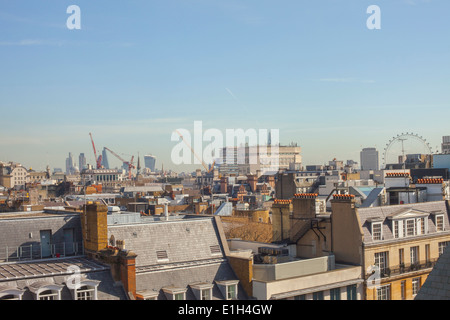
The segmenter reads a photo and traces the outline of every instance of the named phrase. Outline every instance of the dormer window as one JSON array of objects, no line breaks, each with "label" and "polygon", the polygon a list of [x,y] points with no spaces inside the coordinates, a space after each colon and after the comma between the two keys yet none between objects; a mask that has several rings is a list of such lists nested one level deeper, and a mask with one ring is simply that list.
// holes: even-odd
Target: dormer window
[{"label": "dormer window", "polygon": [[382,240],[382,223],[380,222],[372,223],[372,236],[373,240]]},{"label": "dormer window", "polygon": [[190,285],[191,288],[195,296],[198,300],[211,300],[213,284],[211,283],[195,283]]},{"label": "dormer window", "polygon": [[394,238],[399,238],[415,236],[424,235],[428,234],[429,231],[428,226],[428,219],[430,212],[414,209],[406,209],[388,216],[392,223],[392,233]]},{"label": "dormer window", "polygon": [[71,282],[69,288],[71,292],[72,296],[74,300],[97,300],[97,288],[101,281],[95,280],[84,279],[74,285]]},{"label": "dormer window", "polygon": [[435,215],[435,219],[436,229],[437,232],[444,231],[444,215],[440,214],[442,215]]},{"label": "dormer window", "polygon": [[22,300],[22,296],[24,292],[24,290],[19,290],[18,288],[6,287],[0,287],[0,300]]},{"label": "dormer window", "polygon": [[414,219],[407,219],[406,222],[406,236],[413,236],[417,234],[416,220]]},{"label": "dormer window", "polygon": [[227,280],[225,281],[216,281],[217,285],[218,285],[219,289],[226,300],[233,300],[237,299],[238,290],[238,286],[239,280]]},{"label": "dormer window", "polygon": [[63,288],[63,286],[43,281],[39,281],[34,283],[29,286],[30,291],[33,293],[35,299],[38,300],[61,300],[61,292]]},{"label": "dormer window", "polygon": [[369,220],[371,224],[371,228],[372,240],[376,241],[381,240],[383,240],[383,233],[382,228],[383,220],[380,218],[371,218]]},{"label": "dormer window", "polygon": [[162,289],[168,300],[186,300],[186,294],[187,288],[177,287],[176,287],[170,286],[172,287],[168,287],[162,288]]}]

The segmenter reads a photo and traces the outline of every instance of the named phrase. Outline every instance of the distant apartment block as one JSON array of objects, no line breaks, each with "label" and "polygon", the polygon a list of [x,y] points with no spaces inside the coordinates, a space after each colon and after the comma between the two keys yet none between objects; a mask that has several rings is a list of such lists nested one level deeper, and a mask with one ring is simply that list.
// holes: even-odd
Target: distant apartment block
[{"label": "distant apartment block", "polygon": [[365,148],[360,152],[360,156],[361,170],[379,170],[379,154],[376,148]]},{"label": "distant apartment block", "polygon": [[441,152],[444,154],[449,154],[450,152],[450,136],[444,136],[442,137]]},{"label": "distant apartment block", "polygon": [[13,188],[21,186],[24,186],[27,181],[28,172],[25,167],[18,163],[10,162],[8,163],[0,163],[0,185],[6,188]]},{"label": "distant apartment block", "polygon": [[[221,154],[219,168],[219,173],[223,175],[237,175],[256,174],[259,172],[271,171],[274,164],[277,164],[277,169],[282,170],[300,170],[302,165],[301,148],[294,143],[286,146],[277,146],[278,150],[277,154],[273,151],[275,150],[274,146],[252,146],[230,147],[223,147]],[[268,161],[263,160],[266,155]],[[273,158],[274,160],[277,156],[276,162],[271,160]]]}]

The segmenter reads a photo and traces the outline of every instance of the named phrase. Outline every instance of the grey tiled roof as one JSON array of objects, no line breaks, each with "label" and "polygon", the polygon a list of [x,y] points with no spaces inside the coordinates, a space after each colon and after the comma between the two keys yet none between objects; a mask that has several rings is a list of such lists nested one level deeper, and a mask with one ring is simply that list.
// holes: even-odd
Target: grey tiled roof
[{"label": "grey tiled roof", "polygon": [[98,263],[83,257],[78,258],[71,258],[14,263],[4,264],[0,265],[0,291],[6,288],[12,288],[24,291],[22,298],[24,300],[31,300],[35,298],[31,292],[44,283],[58,285],[62,287],[61,296],[61,300],[73,300],[72,294],[65,283],[68,278],[74,272],[67,269],[70,266],[76,266],[80,268],[80,274],[83,279],[100,281],[97,290],[97,295],[99,300],[124,300],[128,299],[123,287],[115,282],[112,277],[109,267]]},{"label": "grey tiled roof", "polygon": [[[136,267],[175,263],[200,260],[223,257],[223,250],[213,218],[187,218],[187,219],[172,221],[163,221],[122,225],[116,225],[108,226],[108,239],[112,234],[116,240],[125,240],[125,248],[132,251],[137,254],[136,263]],[[158,259],[157,251],[166,251],[167,259]],[[221,250],[217,253],[212,253],[211,249],[218,248]]]},{"label": "grey tiled roof", "polygon": [[[142,290],[152,290],[158,292],[158,300],[167,300],[162,288],[171,286],[183,288],[187,288],[186,295],[186,300],[195,300],[196,298],[191,287],[188,285],[194,284],[199,282],[213,284],[212,297],[213,300],[223,300],[225,298],[214,281],[229,280],[238,280],[226,259],[213,263],[200,265],[189,267],[175,268],[167,270],[137,273],[136,277],[137,291]],[[238,299],[243,300],[248,299],[241,285],[238,288]]]},{"label": "grey tiled roof", "polygon": [[372,207],[368,208],[358,208],[357,210],[364,235],[364,244],[376,243],[372,239],[370,218],[381,218],[383,222],[382,227],[383,236],[384,240],[392,240],[394,239],[391,221],[389,217],[409,210],[413,210],[430,214],[428,217],[428,228],[429,234],[436,232],[436,227],[432,212],[442,212],[444,215],[444,227],[446,231],[450,230],[449,215],[445,201],[435,201],[429,202],[408,204]]},{"label": "grey tiled roof", "polygon": [[109,269],[109,267],[99,264],[91,260],[81,257],[79,258],[73,258],[57,259],[33,261],[27,262],[3,264],[0,265],[0,286],[3,281],[14,280],[32,279],[49,276],[58,275],[69,275],[73,273],[69,268],[71,266],[75,266],[79,268],[80,272],[101,271]]},{"label": "grey tiled roof", "polygon": [[[130,250],[137,254],[136,261],[136,288],[138,292],[158,292],[158,299],[167,299],[162,289],[166,287],[178,287],[187,289],[186,299],[191,300],[195,299],[195,295],[189,285],[199,282],[213,284],[212,299],[225,299],[214,281],[229,280],[238,280],[225,255],[219,230],[214,217],[206,217],[204,218],[188,218],[180,220],[155,222],[108,226],[108,236],[114,235],[115,240],[125,240],[125,249]],[[238,291],[238,299],[246,299],[245,292],[239,284]]]},{"label": "grey tiled roof", "polygon": [[442,254],[421,288],[414,300],[450,300],[450,245],[448,245],[443,254]]}]

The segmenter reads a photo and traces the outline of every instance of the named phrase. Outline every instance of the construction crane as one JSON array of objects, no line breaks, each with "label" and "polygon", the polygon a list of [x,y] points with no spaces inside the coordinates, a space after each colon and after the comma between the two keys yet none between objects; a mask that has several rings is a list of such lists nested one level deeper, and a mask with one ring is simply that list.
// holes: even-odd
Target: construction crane
[{"label": "construction crane", "polygon": [[183,141],[189,147],[193,154],[198,160],[202,162],[203,167],[204,167],[207,173],[209,173],[214,169],[215,161],[213,161],[213,162],[209,169],[208,167],[203,160],[199,158],[199,157],[195,152],[194,150],[190,145],[184,138],[177,129],[176,131]]},{"label": "construction crane", "polygon": [[102,159],[102,155],[99,155],[97,158],[97,153],[93,139],[92,135],[93,134],[89,133],[91,140],[93,148],[96,164],[97,169],[100,169],[101,167]]},{"label": "construction crane", "polygon": [[116,153],[110,149],[106,147],[103,147],[111,153],[121,161],[128,166],[128,177],[131,181],[131,170],[134,169],[135,169],[135,166],[133,164],[134,157],[133,155],[130,161],[127,161],[125,160]]}]

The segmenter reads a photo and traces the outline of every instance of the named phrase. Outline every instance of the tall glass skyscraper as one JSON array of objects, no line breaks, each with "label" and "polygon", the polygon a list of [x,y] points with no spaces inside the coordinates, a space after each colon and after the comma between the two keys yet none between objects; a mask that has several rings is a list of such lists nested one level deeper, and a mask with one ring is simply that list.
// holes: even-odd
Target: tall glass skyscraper
[{"label": "tall glass skyscraper", "polygon": [[80,172],[85,168],[86,164],[87,164],[85,155],[84,153],[80,153],[79,158],[79,168]]},{"label": "tall glass skyscraper", "polygon": [[109,164],[107,154],[107,150],[104,148],[102,152],[102,164],[101,162],[102,166],[106,169],[109,169]]},{"label": "tall glass skyscraper", "polygon": [[145,155],[144,157],[145,167],[149,169],[153,172],[155,172],[156,164],[156,156],[150,155]]}]

